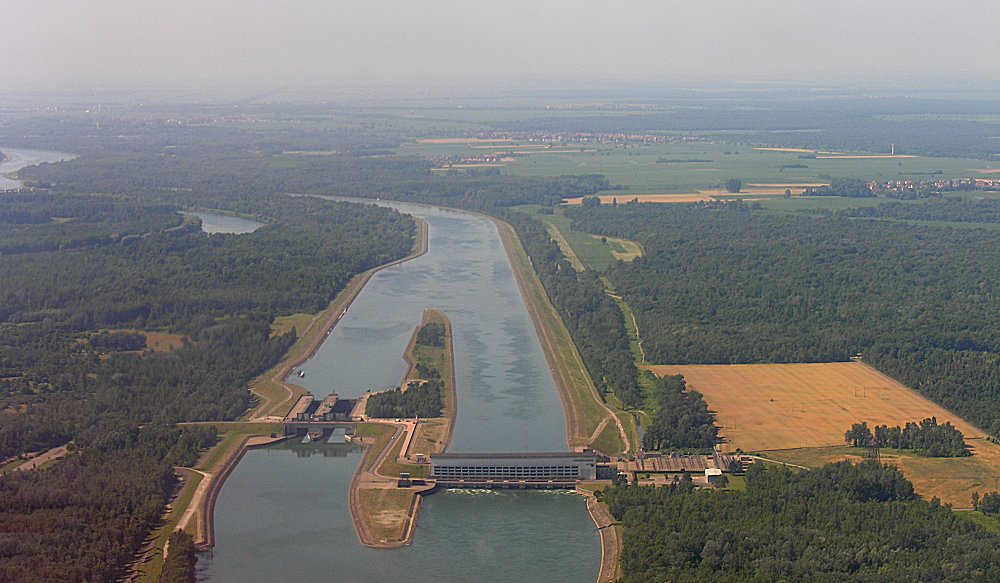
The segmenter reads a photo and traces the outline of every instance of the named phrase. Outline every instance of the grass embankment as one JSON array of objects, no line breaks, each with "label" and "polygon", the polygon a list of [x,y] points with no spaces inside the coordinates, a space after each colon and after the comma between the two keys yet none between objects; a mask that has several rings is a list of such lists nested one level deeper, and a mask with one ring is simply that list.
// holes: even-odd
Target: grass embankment
[{"label": "grass embankment", "polygon": [[415,494],[411,490],[386,488],[366,488],[359,491],[360,502],[365,512],[372,534],[380,539],[389,540],[399,540],[404,539],[406,535],[405,531],[408,517],[408,510],[413,503]]},{"label": "grass embankment", "polygon": [[249,414],[250,418],[285,417],[300,397],[308,392],[304,388],[284,381],[294,369],[310,358],[322,344],[327,335],[374,274],[383,269],[423,255],[428,249],[428,231],[426,222],[416,219],[417,233],[411,254],[403,258],[374,268],[355,276],[323,311],[313,316],[297,314],[277,319],[272,325],[272,331],[290,330],[294,327],[299,338],[282,361],[258,377],[251,386],[251,390],[260,400],[260,404]]},{"label": "grass embankment", "polygon": [[219,431],[219,439],[215,446],[203,452],[195,468],[182,468],[177,470],[184,475],[185,482],[175,499],[170,503],[165,523],[151,533],[151,546],[144,560],[134,565],[140,581],[157,581],[163,564],[165,546],[170,535],[180,527],[190,534],[198,545],[208,542],[209,515],[211,511],[210,490],[221,488],[221,482],[214,483],[225,468],[241,450],[246,440],[254,436],[260,436],[283,432],[283,424],[275,423],[224,422],[203,422],[190,425],[215,425]]},{"label": "grass embankment", "polygon": [[[615,419],[614,414],[602,401],[565,326],[542,286],[515,231],[509,224],[497,221],[498,229],[511,265],[550,366],[566,412],[567,426],[567,439],[570,446],[590,446],[594,438],[593,434],[605,418]],[[622,451],[625,446],[619,438],[607,440],[613,442],[613,449],[606,443],[604,453],[615,454]]]},{"label": "grass embankment", "polygon": [[164,560],[164,549],[171,534],[176,531],[184,511],[177,511],[178,508],[185,509],[190,505],[198,487],[204,479],[203,475],[195,472],[186,472],[185,482],[175,501],[171,505],[171,510],[168,515],[168,520],[161,526],[152,532],[150,536],[153,541],[153,550],[148,561],[138,564],[135,569],[140,583],[154,583],[159,580]]}]

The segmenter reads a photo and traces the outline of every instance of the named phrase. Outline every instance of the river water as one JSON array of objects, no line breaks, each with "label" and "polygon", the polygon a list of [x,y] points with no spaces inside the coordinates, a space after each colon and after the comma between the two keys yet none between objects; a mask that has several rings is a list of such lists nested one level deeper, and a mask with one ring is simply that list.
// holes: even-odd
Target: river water
[{"label": "river water", "polygon": [[251,233],[263,226],[263,223],[248,219],[226,215],[197,211],[186,211],[181,214],[196,216],[201,220],[202,226],[202,231],[211,234],[217,233],[236,234],[242,234]]},{"label": "river water", "polygon": [[[348,490],[362,452],[350,445],[285,444],[249,451],[225,483],[215,507],[216,547],[199,560],[199,578],[215,582],[273,581],[303,579],[330,581],[594,581],[600,566],[600,538],[580,496],[564,492],[441,492],[425,498],[412,546],[390,550],[367,549],[358,542],[348,507]],[[426,255],[376,273],[314,357],[302,367],[306,377],[294,379],[320,397],[334,390],[344,397],[356,397],[369,388],[396,385],[404,373],[403,351],[426,306],[443,309],[453,323],[459,414],[449,452],[566,451],[565,418],[554,383],[495,226],[488,220],[468,214],[413,205],[393,204],[396,208],[428,221],[430,246]]]},{"label": "river water", "polygon": [[0,146],[0,150],[6,157],[0,164],[0,191],[20,188],[24,186],[22,182],[8,176],[25,167],[47,162],[55,162],[73,159],[76,155],[60,152],[11,148]]}]

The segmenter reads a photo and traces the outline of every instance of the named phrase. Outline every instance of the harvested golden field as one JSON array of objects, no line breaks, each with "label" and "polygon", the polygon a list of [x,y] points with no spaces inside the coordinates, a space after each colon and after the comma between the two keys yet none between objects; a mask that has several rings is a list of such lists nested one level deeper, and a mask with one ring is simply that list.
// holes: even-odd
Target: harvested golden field
[{"label": "harvested golden field", "polygon": [[950,420],[968,439],[985,437],[984,433],[970,424],[901,384],[860,362],[843,363],[736,365],[672,365],[647,367],[658,375],[684,374],[689,388],[703,393],[711,411],[715,410],[727,450],[759,451],[843,445],[845,433],[854,422],[866,421],[871,425],[900,425],[934,416],[942,423]]},{"label": "harvested golden field", "polygon": [[164,332],[159,332],[130,329],[112,329],[107,332],[117,332],[136,333],[141,334],[146,337],[148,349],[158,352],[163,352],[175,350],[183,346],[186,341],[191,341],[188,337],[183,335]]},{"label": "harvested golden field", "polygon": [[[616,200],[620,205],[635,200],[642,203],[676,203],[709,202],[719,199],[725,199],[740,198],[744,200],[757,200],[749,197],[757,196],[770,197],[784,195],[786,189],[790,190],[792,195],[802,195],[807,187],[827,185],[824,183],[790,183],[786,184],[753,184],[743,189],[738,193],[731,193],[724,189],[708,189],[689,193],[663,194],[633,194],[599,195],[602,204],[611,204]],[[566,198],[563,204],[570,205],[581,205],[584,197]]]},{"label": "harvested golden field", "polygon": [[782,189],[789,188],[794,193],[796,189],[802,191],[806,188],[813,187],[831,186],[829,182],[814,182],[810,183],[752,183],[748,185],[753,188],[778,188]]},{"label": "harvested golden field", "polygon": [[417,139],[416,143],[420,144],[439,145],[471,144],[488,143],[502,143],[512,141],[508,139],[493,139],[471,138],[428,138],[424,139]]},{"label": "harvested golden field", "polygon": [[[714,200],[711,196],[700,193],[691,193],[685,194],[634,194],[612,195],[603,195],[599,196],[602,204],[611,204],[616,200],[621,204],[637,199],[639,202],[670,203],[709,202]],[[583,197],[565,199],[565,204],[570,205],[578,205],[582,204]]]},{"label": "harvested golden field", "polygon": [[891,154],[886,154],[882,155],[817,155],[815,159],[892,159],[913,158],[917,158],[913,155]]}]

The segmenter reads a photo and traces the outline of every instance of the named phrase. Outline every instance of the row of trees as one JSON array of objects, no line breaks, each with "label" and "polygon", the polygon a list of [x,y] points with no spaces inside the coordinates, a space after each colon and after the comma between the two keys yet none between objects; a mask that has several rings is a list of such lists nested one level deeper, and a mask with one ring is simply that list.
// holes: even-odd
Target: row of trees
[{"label": "row of trees", "polygon": [[965,445],[963,434],[949,422],[939,426],[935,417],[923,419],[920,423],[908,422],[903,426],[890,427],[886,425],[876,426],[873,432],[865,422],[855,423],[845,434],[845,441],[854,447],[874,447],[913,450],[929,457],[963,457],[972,455]]},{"label": "row of trees", "polygon": [[444,384],[440,378],[433,378],[420,385],[404,390],[399,387],[391,390],[375,393],[368,397],[366,408],[366,415],[375,418],[408,418],[421,417],[425,418],[440,417],[442,413]]},{"label": "row of trees", "polygon": [[833,196],[853,198],[869,198],[875,196],[867,181],[860,179],[833,179],[830,186],[811,187],[806,188],[803,194],[805,196]]},{"label": "row of trees", "polygon": [[972,497],[973,505],[973,509],[990,515],[1000,515],[1000,492],[993,491],[985,494],[980,498],[979,492],[975,492]]},{"label": "row of trees", "polygon": [[864,207],[837,211],[837,216],[905,220],[915,220],[972,223],[1000,223],[1000,199],[985,199],[959,198],[955,197],[928,201],[920,204],[908,204],[896,202],[884,203],[874,207]]},{"label": "row of trees", "polygon": [[642,441],[643,449],[648,451],[667,450],[677,448],[712,448],[718,441],[718,428],[714,423],[715,417],[708,409],[707,404],[699,392],[687,390],[685,380],[682,375],[659,377],[653,382],[652,399],[656,405],[651,426],[644,428]]},{"label": "row of trees", "polygon": [[857,465],[842,461],[816,470],[794,473],[787,469],[753,464],[746,475],[746,492],[697,490],[688,481],[665,487],[618,486],[604,489],[601,496],[623,528],[622,572],[624,582],[705,581],[992,581],[1000,578],[1000,553],[994,536],[934,500],[925,503],[914,496],[912,484],[895,468],[867,462]]}]

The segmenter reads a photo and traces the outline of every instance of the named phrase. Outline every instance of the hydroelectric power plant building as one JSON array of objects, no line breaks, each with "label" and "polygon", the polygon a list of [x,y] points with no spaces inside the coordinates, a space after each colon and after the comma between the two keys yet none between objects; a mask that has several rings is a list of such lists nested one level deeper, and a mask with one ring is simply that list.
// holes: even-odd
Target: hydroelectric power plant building
[{"label": "hydroelectric power plant building", "polygon": [[432,477],[439,486],[452,487],[520,488],[553,488],[574,487],[578,482],[597,479],[597,463],[600,457],[594,452],[561,452],[557,453],[482,453],[478,454],[444,453],[431,455]]}]

